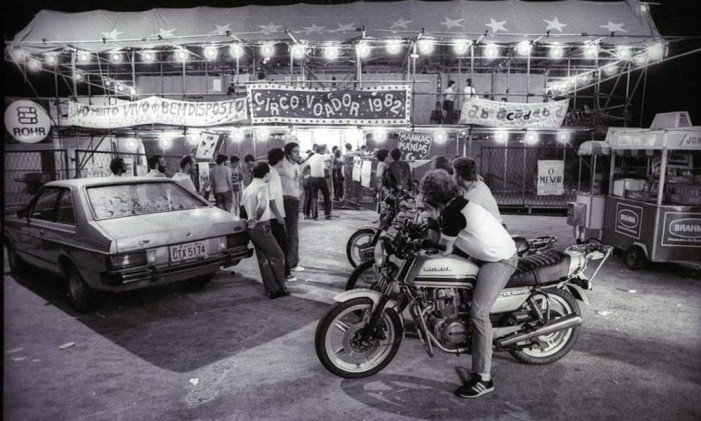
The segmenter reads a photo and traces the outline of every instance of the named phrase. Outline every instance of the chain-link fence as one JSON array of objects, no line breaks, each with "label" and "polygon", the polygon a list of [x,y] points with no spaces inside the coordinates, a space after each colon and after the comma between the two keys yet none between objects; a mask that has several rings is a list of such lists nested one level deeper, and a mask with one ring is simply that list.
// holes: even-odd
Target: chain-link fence
[{"label": "chain-link fence", "polygon": [[[537,147],[498,147],[482,146],[481,167],[480,172],[495,197],[500,208],[524,208],[530,211],[535,208],[566,209],[568,201],[575,201],[578,176],[578,160],[575,149],[569,148]],[[562,181],[564,193],[560,195],[538,195],[538,163],[542,160],[549,160],[564,161],[564,170]]]},{"label": "chain-link fence", "polygon": [[66,149],[57,149],[55,150],[23,151],[5,151],[4,156],[4,209],[6,213],[15,212],[27,205],[32,197],[44,183],[54,180],[65,179],[69,177],[68,155]]}]

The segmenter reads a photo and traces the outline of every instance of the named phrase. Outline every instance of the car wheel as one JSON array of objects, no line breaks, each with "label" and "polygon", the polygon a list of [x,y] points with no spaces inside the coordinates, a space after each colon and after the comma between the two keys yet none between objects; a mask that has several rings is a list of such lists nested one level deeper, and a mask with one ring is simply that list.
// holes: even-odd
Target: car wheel
[{"label": "car wheel", "polygon": [[637,270],[643,268],[647,260],[644,252],[642,248],[634,245],[629,247],[625,254],[625,264],[628,269],[633,270]]},{"label": "car wheel", "polygon": [[95,291],[88,285],[75,267],[69,266],[67,273],[67,295],[69,304],[77,311],[83,313],[89,312],[95,308]]},{"label": "car wheel", "polygon": [[20,274],[25,274],[28,270],[28,266],[26,262],[18,255],[14,248],[8,242],[7,247],[8,257],[8,261],[11,273],[19,275]]}]

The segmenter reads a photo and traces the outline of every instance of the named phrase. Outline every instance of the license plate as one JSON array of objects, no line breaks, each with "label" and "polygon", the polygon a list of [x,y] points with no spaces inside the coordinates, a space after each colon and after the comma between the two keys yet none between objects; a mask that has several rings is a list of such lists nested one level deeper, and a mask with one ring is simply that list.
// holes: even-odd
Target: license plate
[{"label": "license plate", "polygon": [[190,243],[177,245],[170,247],[170,256],[171,262],[175,262],[199,258],[206,257],[207,253],[207,247],[205,241],[199,241]]}]

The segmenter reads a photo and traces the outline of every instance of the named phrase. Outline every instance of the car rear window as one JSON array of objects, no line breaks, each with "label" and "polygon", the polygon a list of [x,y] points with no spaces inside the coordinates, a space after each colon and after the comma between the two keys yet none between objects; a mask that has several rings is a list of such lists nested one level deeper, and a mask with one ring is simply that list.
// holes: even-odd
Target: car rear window
[{"label": "car rear window", "polygon": [[137,215],[167,212],[192,209],[208,206],[203,200],[198,199],[176,183],[166,182],[162,183],[143,183],[116,185],[87,187],[87,195],[96,219],[101,220]]}]

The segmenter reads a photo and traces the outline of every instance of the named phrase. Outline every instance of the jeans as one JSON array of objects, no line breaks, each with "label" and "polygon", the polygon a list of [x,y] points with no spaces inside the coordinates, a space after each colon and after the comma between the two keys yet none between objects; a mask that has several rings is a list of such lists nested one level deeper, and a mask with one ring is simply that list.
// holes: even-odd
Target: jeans
[{"label": "jeans", "polygon": [[325,178],[319,177],[311,177],[311,210],[313,219],[317,219],[318,217],[317,203],[318,199],[318,191],[321,190],[324,200],[324,208],[325,216],[329,217],[331,214],[331,205],[330,194],[328,186]]},{"label": "jeans", "polygon": [[490,319],[490,311],[494,303],[518,265],[518,257],[515,253],[512,257],[496,262],[489,262],[483,263],[479,270],[473,295],[470,313],[470,321],[472,329],[472,372],[488,374],[491,370],[493,331]]},{"label": "jeans", "polygon": [[215,193],[214,195],[216,208],[217,207],[231,213],[232,199],[232,193],[233,192],[229,191],[221,193]]},{"label": "jeans", "polygon": [[449,100],[445,100],[444,103],[444,108],[446,112],[446,116],[444,122],[446,124],[454,124],[454,102]]},{"label": "jeans", "polygon": [[265,291],[268,294],[273,293],[285,288],[284,255],[272,233],[270,222],[258,222],[253,228],[248,230],[249,237],[254,246],[261,276]]},{"label": "jeans", "polygon": [[303,189],[303,195],[302,193],[303,201],[303,210],[304,216],[308,218],[311,217],[312,198],[311,195],[311,178],[305,178],[302,183]]},{"label": "jeans", "polygon": [[287,244],[288,246],[287,257],[290,267],[293,268],[299,264],[299,233],[298,229],[299,217],[299,199],[291,196],[284,196],[283,201],[284,210],[286,215],[285,220],[287,236]]},{"label": "jeans", "polygon": [[278,219],[273,219],[270,221],[271,227],[271,231],[277,242],[285,257],[284,262],[285,275],[287,276],[291,274],[291,267],[289,263],[288,254],[288,244],[285,223],[281,223],[276,220]]}]

